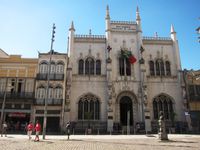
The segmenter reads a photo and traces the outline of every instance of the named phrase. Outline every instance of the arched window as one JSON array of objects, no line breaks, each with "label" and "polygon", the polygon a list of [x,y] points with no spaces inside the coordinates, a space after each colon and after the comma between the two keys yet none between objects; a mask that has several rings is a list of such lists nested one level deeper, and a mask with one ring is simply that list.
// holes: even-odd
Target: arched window
[{"label": "arched window", "polygon": [[45,93],[46,95],[45,91],[45,87],[44,86],[40,86],[39,88],[38,86],[36,98],[39,99],[45,99]]},{"label": "arched window", "polygon": [[159,76],[165,76],[165,72],[164,63],[162,59],[157,59],[156,62],[156,75]]},{"label": "arched window", "polygon": [[119,71],[121,76],[124,76],[125,74],[125,68],[124,70],[125,66],[124,63],[124,59],[120,57],[119,60]]},{"label": "arched window", "polygon": [[53,74],[55,73],[56,69],[56,65],[54,61],[51,61],[51,68],[50,73]]},{"label": "arched window", "polygon": [[100,75],[101,73],[101,61],[100,60],[96,60],[96,75]]},{"label": "arched window", "polygon": [[78,74],[83,75],[84,73],[84,62],[81,58],[79,61],[78,68]]},{"label": "arched window", "polygon": [[100,118],[100,109],[99,100],[96,96],[89,94],[90,95],[86,95],[82,97],[81,97],[78,103],[78,119],[81,120],[99,120]]},{"label": "arched window", "polygon": [[150,75],[153,76],[155,75],[154,66],[154,62],[153,61],[149,61],[149,70],[150,68],[149,72],[150,70]]},{"label": "arched window", "polygon": [[159,119],[159,113],[161,110],[164,114],[165,119],[172,119],[171,117],[174,113],[172,100],[167,96],[163,95],[160,95],[156,97],[153,100],[153,109],[154,119]]},{"label": "arched window", "polygon": [[39,73],[44,74],[48,73],[48,66],[47,62],[44,61],[40,63],[39,68]]},{"label": "arched window", "polygon": [[162,59],[160,62],[160,67],[161,75],[164,76],[165,74],[164,63]]},{"label": "arched window", "polygon": [[131,76],[131,65],[128,59],[126,58],[124,58],[120,57],[119,60],[119,72],[121,76],[126,76],[124,75]]},{"label": "arched window", "polygon": [[160,76],[160,60],[156,60],[156,75],[159,76]]},{"label": "arched window", "polygon": [[48,96],[47,101],[48,104],[53,104],[54,94],[54,90],[52,85],[50,85],[49,88]]},{"label": "arched window", "polygon": [[54,94],[54,98],[57,99],[63,99],[63,90],[61,86],[57,86],[54,91],[55,93]]},{"label": "arched window", "polygon": [[168,76],[172,75],[171,74],[170,62],[168,61],[165,62],[166,68],[166,75]]},{"label": "arched window", "polygon": [[85,62],[85,74],[88,75],[94,75],[94,60],[91,58],[87,58]]},{"label": "arched window", "polygon": [[127,76],[131,76],[131,65],[129,60],[127,58],[126,60],[126,65],[125,63],[126,67],[126,74]]},{"label": "arched window", "polygon": [[64,63],[61,61],[57,63],[56,68],[56,73],[59,74],[63,74],[64,72]]}]

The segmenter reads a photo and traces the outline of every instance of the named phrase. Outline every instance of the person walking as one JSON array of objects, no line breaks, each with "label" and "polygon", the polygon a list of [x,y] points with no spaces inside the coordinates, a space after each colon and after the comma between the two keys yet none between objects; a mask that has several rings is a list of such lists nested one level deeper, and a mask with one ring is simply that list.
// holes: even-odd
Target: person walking
[{"label": "person walking", "polygon": [[30,141],[32,137],[31,137],[34,127],[34,126],[31,121],[30,121],[28,125],[27,126],[27,134],[29,138]]},{"label": "person walking", "polygon": [[6,138],[7,136],[7,127],[8,127],[6,122],[5,121],[2,125],[2,129],[1,136],[2,138],[4,133]]},{"label": "person walking", "polygon": [[36,132],[35,141],[39,141],[39,135],[41,130],[41,126],[38,120],[36,121],[35,132]]},{"label": "person walking", "polygon": [[66,127],[68,138],[69,141],[70,133],[70,124],[71,126],[70,122],[67,122]]}]

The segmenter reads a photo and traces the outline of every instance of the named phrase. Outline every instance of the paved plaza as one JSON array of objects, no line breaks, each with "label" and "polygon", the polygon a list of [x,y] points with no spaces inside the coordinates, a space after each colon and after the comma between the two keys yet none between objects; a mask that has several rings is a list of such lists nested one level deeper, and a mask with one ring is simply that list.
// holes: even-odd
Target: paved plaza
[{"label": "paved plaza", "polygon": [[169,141],[159,141],[156,135],[148,135],[150,136],[142,135],[92,135],[94,136],[88,135],[71,135],[70,140],[67,140],[67,136],[57,136],[47,135],[46,140],[42,140],[39,142],[34,142],[34,140],[29,141],[27,135],[7,135],[7,137],[0,137],[0,150],[146,150],[158,150],[162,149],[179,150],[196,150],[200,149],[200,135],[181,135],[169,134]]}]

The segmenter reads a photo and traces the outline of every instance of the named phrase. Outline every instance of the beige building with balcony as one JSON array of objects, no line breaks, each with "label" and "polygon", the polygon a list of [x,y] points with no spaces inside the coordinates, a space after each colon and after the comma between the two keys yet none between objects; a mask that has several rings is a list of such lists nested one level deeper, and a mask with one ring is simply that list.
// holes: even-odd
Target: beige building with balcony
[{"label": "beige building with balcony", "polygon": [[[51,65],[49,65],[50,59],[50,52],[48,53],[39,53],[38,64],[38,71],[36,76],[35,95],[35,101],[33,111],[33,121],[39,120],[42,124],[43,123],[44,111],[45,100],[47,100],[47,132],[59,132],[61,128],[59,127],[64,127],[64,120],[65,92],[66,74],[67,58],[67,54],[60,53],[53,51],[52,50],[51,61]],[[50,67],[49,82],[48,84],[48,70]],[[48,98],[47,95],[47,90],[49,90],[48,93]],[[49,89],[48,87],[47,89],[48,85],[49,83]]]}]

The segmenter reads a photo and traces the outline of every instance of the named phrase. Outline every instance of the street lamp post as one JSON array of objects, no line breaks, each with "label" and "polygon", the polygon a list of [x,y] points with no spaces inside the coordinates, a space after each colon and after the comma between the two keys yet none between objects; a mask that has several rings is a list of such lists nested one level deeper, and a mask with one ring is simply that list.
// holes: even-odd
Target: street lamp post
[{"label": "street lamp post", "polygon": [[51,63],[53,51],[53,44],[55,36],[55,31],[56,27],[54,23],[53,25],[52,36],[51,40],[50,55],[48,67],[47,82],[47,87],[45,101],[44,112],[43,127],[43,139],[45,139],[46,133],[47,117],[47,106],[48,102],[47,102],[49,98],[49,83],[50,77],[51,67]]}]

